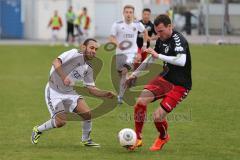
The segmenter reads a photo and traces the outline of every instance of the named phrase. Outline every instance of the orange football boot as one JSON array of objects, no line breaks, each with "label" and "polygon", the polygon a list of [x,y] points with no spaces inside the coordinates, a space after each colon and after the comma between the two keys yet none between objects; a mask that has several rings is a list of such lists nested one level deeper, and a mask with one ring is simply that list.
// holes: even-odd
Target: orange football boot
[{"label": "orange football boot", "polygon": [[127,148],[127,149],[132,151],[136,149],[137,148],[141,147],[143,144],[142,139],[137,139],[136,144]]},{"label": "orange football boot", "polygon": [[165,139],[160,139],[158,136],[152,146],[148,149],[151,151],[156,151],[161,150],[165,143],[166,144],[170,139],[170,137],[168,133]]}]

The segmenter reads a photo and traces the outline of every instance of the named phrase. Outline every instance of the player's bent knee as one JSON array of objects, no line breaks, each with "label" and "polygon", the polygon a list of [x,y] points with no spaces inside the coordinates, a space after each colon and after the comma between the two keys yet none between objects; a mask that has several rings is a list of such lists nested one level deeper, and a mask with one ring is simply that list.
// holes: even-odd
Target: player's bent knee
[{"label": "player's bent knee", "polygon": [[85,120],[90,120],[91,118],[91,112],[89,111],[84,113],[78,114]]},{"label": "player's bent knee", "polygon": [[153,113],[153,117],[154,121],[161,122],[164,120],[167,114],[163,109],[160,108],[158,109]]},{"label": "player's bent knee", "polygon": [[66,123],[66,121],[61,119],[55,119],[56,128],[58,128],[63,127]]},{"label": "player's bent knee", "polygon": [[122,77],[123,76],[127,74],[128,73],[128,69],[124,67],[121,72]]},{"label": "player's bent knee", "polygon": [[154,96],[151,92],[147,90],[143,90],[140,96],[137,101],[138,104],[143,105],[148,105],[150,103],[154,100]]},{"label": "player's bent knee", "polygon": [[159,122],[161,122],[163,119],[160,113],[156,112],[154,112],[153,117],[154,121]]},{"label": "player's bent knee", "polygon": [[63,127],[66,123],[66,118],[65,114],[58,114],[60,115],[56,115],[55,118],[55,122],[56,128],[58,128]]},{"label": "player's bent knee", "polygon": [[137,101],[137,104],[145,106],[148,104],[146,100],[147,99],[145,99],[141,97],[139,97]]}]

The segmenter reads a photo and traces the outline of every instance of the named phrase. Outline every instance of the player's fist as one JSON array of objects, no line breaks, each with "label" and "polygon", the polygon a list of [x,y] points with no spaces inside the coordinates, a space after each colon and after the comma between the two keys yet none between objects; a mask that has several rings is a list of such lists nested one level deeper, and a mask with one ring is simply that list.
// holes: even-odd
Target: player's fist
[{"label": "player's fist", "polygon": [[134,63],[140,63],[142,58],[141,54],[139,54],[141,53],[137,54],[134,60]]},{"label": "player's fist", "polygon": [[142,48],[141,49],[143,53],[147,48],[147,44],[148,43],[144,42]]},{"label": "player's fist", "polygon": [[153,58],[158,58],[158,54],[155,50],[151,48],[148,48],[144,51],[151,54]]},{"label": "player's fist", "polygon": [[69,86],[70,86],[71,82],[69,78],[67,77],[65,77],[63,81],[64,85]]}]

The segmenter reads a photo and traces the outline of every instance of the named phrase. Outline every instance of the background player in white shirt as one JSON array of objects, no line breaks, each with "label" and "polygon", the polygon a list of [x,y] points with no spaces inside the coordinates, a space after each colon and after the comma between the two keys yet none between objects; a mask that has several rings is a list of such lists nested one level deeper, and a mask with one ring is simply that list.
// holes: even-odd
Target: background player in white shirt
[{"label": "background player in white shirt", "polygon": [[147,31],[141,22],[137,21],[134,20],[134,7],[131,5],[125,5],[123,9],[123,13],[124,19],[123,21],[119,21],[114,23],[111,29],[110,42],[111,42],[115,43],[117,47],[116,50],[116,59],[117,71],[119,72],[120,78],[120,85],[118,97],[118,103],[120,104],[122,103],[122,99],[125,89],[124,84],[129,70],[133,69],[133,64],[137,54],[138,49],[136,41],[137,39],[138,32],[143,32],[144,34],[144,44],[143,49],[146,49],[147,43],[148,35]]},{"label": "background player in white shirt", "polygon": [[50,76],[49,81],[46,86],[45,93],[45,97],[49,112],[50,112],[51,116],[50,120],[40,125],[33,128],[32,136],[31,139],[33,144],[38,143],[39,136],[45,131],[54,128],[59,128],[65,125],[67,120],[67,112],[72,112],[76,113],[81,116],[83,120],[82,129],[82,145],[86,146],[99,147],[100,145],[92,141],[90,137],[91,127],[92,129],[91,117],[91,113],[89,108],[82,96],[75,91],[73,87],[76,82],[82,82],[83,84],[92,95],[99,97],[113,98],[115,94],[109,91],[105,91],[98,89],[95,85],[93,77],[93,71],[92,67],[87,62],[95,57],[98,46],[96,39],[87,39],[83,44],[83,52],[79,52],[76,48],[65,52],[53,61],[53,65],[50,72]]}]

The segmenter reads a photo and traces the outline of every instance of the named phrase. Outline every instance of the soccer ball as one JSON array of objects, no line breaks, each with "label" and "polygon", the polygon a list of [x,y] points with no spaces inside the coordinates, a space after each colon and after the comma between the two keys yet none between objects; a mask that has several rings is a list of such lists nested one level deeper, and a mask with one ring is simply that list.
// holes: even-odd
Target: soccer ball
[{"label": "soccer ball", "polygon": [[135,131],[129,128],[125,128],[123,129],[118,133],[118,137],[120,145],[123,147],[128,147],[132,146],[136,143],[137,137]]}]

